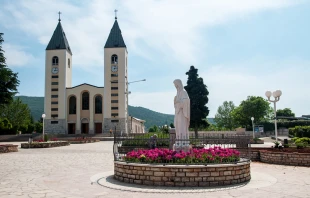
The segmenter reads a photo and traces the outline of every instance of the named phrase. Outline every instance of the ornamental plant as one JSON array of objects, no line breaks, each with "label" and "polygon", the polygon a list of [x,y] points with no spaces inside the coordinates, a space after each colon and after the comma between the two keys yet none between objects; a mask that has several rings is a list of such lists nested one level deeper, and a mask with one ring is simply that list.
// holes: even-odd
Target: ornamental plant
[{"label": "ornamental plant", "polygon": [[223,163],[236,162],[240,160],[240,155],[239,151],[233,149],[217,147],[212,148],[192,149],[191,152],[186,152],[182,151],[178,152],[172,150],[166,149],[157,149],[159,148],[142,150],[128,152],[126,156],[122,159],[127,162],[154,163],[175,163],[179,164],[198,163]]}]

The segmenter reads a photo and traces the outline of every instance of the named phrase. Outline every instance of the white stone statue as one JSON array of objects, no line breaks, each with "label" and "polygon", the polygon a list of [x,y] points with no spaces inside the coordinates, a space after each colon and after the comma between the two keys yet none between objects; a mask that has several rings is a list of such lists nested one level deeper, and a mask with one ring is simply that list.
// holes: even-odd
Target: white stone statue
[{"label": "white stone statue", "polygon": [[[183,87],[181,79],[177,79],[173,82],[177,90],[177,94],[174,98],[175,116],[174,121],[176,136],[176,141],[174,146],[174,150],[180,150],[187,151],[189,148],[189,141],[183,141],[185,140],[189,140],[189,130],[188,132],[190,121],[190,100],[188,95],[186,91]],[[178,139],[183,139],[181,140],[177,141],[179,140]]]}]

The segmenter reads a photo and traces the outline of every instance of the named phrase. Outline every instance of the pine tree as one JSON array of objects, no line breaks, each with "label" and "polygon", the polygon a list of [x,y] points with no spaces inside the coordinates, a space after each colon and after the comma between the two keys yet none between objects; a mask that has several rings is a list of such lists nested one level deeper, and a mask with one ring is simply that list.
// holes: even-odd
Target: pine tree
[{"label": "pine tree", "polygon": [[4,41],[2,37],[3,33],[0,33],[0,107],[9,103],[12,102],[14,96],[17,92],[17,86],[19,85],[19,81],[17,75],[17,73],[13,73],[12,70],[7,67],[5,60],[4,51],[2,48],[2,44]]},{"label": "pine tree", "polygon": [[203,79],[198,76],[198,69],[197,69],[193,66],[191,66],[189,71],[185,73],[188,75],[187,86],[184,87],[188,94],[190,99],[190,106],[191,104],[190,111],[190,128],[193,128],[195,131],[195,137],[198,138],[198,129],[203,127],[204,128],[208,126],[209,125],[206,119],[209,113],[209,109],[206,105],[208,102],[208,95],[209,93],[207,89],[207,86],[204,84]]}]

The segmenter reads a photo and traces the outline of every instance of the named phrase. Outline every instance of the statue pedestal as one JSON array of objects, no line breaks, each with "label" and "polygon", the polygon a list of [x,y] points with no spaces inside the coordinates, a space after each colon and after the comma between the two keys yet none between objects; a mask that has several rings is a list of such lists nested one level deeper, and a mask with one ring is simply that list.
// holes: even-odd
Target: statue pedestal
[{"label": "statue pedestal", "polygon": [[192,147],[189,143],[191,142],[187,141],[184,141],[184,140],[182,141],[176,141],[174,145],[173,146],[173,150],[178,152],[182,151],[187,152],[191,152],[192,148]]},{"label": "statue pedestal", "polygon": [[176,133],[175,128],[171,128],[169,131],[169,135],[170,133],[169,138],[170,140],[169,145],[169,149],[172,150],[173,150],[173,145],[174,147],[176,137]]}]

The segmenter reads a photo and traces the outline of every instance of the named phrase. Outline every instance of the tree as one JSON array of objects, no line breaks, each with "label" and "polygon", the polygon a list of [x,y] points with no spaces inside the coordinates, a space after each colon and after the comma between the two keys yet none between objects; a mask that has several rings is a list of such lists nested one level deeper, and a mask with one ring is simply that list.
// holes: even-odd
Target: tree
[{"label": "tree", "polygon": [[226,101],[222,104],[224,105],[219,106],[216,114],[214,120],[215,121],[217,126],[221,128],[224,128],[232,130],[232,129],[236,127],[236,125],[233,119],[232,112],[235,108],[235,106],[233,102],[231,101]]},{"label": "tree", "polygon": [[12,70],[7,67],[5,60],[4,51],[2,48],[2,44],[4,41],[2,37],[3,33],[0,33],[0,106],[2,106],[6,104],[8,104],[13,101],[13,97],[17,92],[17,86],[19,85],[19,81],[17,77],[17,73],[13,73]]},{"label": "tree", "polygon": [[4,106],[4,107],[2,110],[1,115],[0,117],[5,118],[7,118],[12,125],[12,127],[16,132],[21,128],[23,128],[25,130],[29,129],[28,128],[28,126],[31,122],[31,114],[30,109],[29,109],[27,104],[23,104],[21,100],[18,98],[14,100],[9,104]]},{"label": "tree", "polygon": [[197,139],[198,135],[198,128],[202,127],[205,128],[210,124],[206,121],[206,117],[207,117],[209,113],[209,109],[206,105],[208,102],[208,97],[209,91],[208,93],[207,87],[204,83],[202,78],[198,76],[198,69],[197,69],[193,66],[191,66],[189,71],[185,73],[188,75],[187,86],[184,87],[188,94],[190,99],[190,128],[193,128],[195,132],[195,136]]},{"label": "tree", "polygon": [[278,109],[276,112],[277,116],[291,117],[295,117],[295,115],[290,108],[286,108],[282,109]]},{"label": "tree", "polygon": [[251,117],[254,117],[254,122],[256,122],[256,123],[261,121],[266,120],[270,113],[270,109],[269,102],[263,98],[258,96],[248,96],[247,100],[242,101],[240,105],[236,108],[233,110],[232,114],[233,118],[236,122],[238,125],[247,127],[252,125]]},{"label": "tree", "polygon": [[172,128],[176,128],[175,127],[173,123],[170,123],[170,127]]}]

